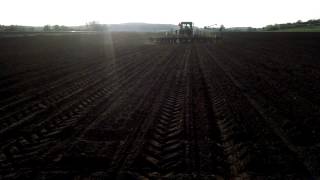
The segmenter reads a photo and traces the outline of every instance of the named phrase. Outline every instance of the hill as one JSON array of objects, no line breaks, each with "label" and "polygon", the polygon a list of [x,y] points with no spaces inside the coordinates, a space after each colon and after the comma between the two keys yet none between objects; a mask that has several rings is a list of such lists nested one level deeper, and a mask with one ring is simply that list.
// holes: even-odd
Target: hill
[{"label": "hill", "polygon": [[318,20],[309,20],[304,22],[300,20],[294,23],[277,24],[265,26],[262,30],[267,31],[287,32],[320,32],[320,19],[316,19]]}]

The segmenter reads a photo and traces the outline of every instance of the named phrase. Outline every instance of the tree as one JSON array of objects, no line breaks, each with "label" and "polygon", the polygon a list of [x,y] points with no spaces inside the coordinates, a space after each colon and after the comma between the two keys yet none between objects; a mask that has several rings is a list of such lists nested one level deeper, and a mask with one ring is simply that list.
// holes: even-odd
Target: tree
[{"label": "tree", "polygon": [[60,31],[60,26],[58,25],[54,25],[53,30],[56,31]]},{"label": "tree", "polygon": [[107,26],[105,25],[100,24],[96,21],[92,21],[86,24],[87,28],[87,30],[94,31],[105,31],[107,30]]},{"label": "tree", "polygon": [[43,29],[43,31],[47,32],[50,31],[51,31],[51,29],[50,25],[45,25]]},{"label": "tree", "polygon": [[220,32],[225,30],[225,29],[224,25],[221,25],[219,29]]},{"label": "tree", "polygon": [[60,27],[60,31],[69,31],[70,30],[69,27],[63,25],[61,26]]},{"label": "tree", "polygon": [[90,21],[92,22],[88,22],[86,25],[87,29],[91,31],[95,31],[96,28],[97,30],[98,22],[96,21]]},{"label": "tree", "polygon": [[5,27],[6,28],[4,25],[0,25],[0,32],[5,31]]}]

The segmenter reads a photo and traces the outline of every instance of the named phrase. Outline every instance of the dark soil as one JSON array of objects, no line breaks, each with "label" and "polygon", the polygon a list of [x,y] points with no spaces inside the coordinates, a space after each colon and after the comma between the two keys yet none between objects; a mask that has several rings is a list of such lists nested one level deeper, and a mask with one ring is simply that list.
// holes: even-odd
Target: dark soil
[{"label": "dark soil", "polygon": [[211,43],[173,44],[153,44],[147,41],[149,35],[136,33],[92,34],[58,34],[0,38],[0,179],[73,179],[78,180],[91,179],[263,179],[316,179],[320,177],[320,74],[320,33],[225,33],[222,40]]}]

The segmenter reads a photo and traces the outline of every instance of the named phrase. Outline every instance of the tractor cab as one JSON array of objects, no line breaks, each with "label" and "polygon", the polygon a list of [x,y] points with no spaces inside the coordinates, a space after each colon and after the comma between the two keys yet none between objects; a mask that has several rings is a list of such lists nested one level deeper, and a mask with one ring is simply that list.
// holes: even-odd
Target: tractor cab
[{"label": "tractor cab", "polygon": [[179,25],[179,35],[182,36],[188,37],[192,37],[193,33],[193,23],[191,22],[180,22]]}]

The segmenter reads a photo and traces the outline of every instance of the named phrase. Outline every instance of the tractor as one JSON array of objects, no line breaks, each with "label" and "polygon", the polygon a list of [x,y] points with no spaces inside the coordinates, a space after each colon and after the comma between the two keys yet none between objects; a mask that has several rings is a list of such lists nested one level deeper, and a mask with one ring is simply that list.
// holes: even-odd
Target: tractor
[{"label": "tractor", "polygon": [[165,32],[164,36],[155,38],[151,38],[151,40],[160,43],[164,43],[175,44],[184,43],[203,42],[211,42],[215,39],[199,29],[196,29],[195,31],[195,27],[193,23],[194,22],[181,22],[178,24],[179,28],[180,29],[173,31],[169,32]]},{"label": "tractor", "polygon": [[191,22],[180,22],[179,24],[179,28],[178,41],[182,43],[191,42],[193,41],[193,35],[194,37],[193,30],[193,23]]}]

